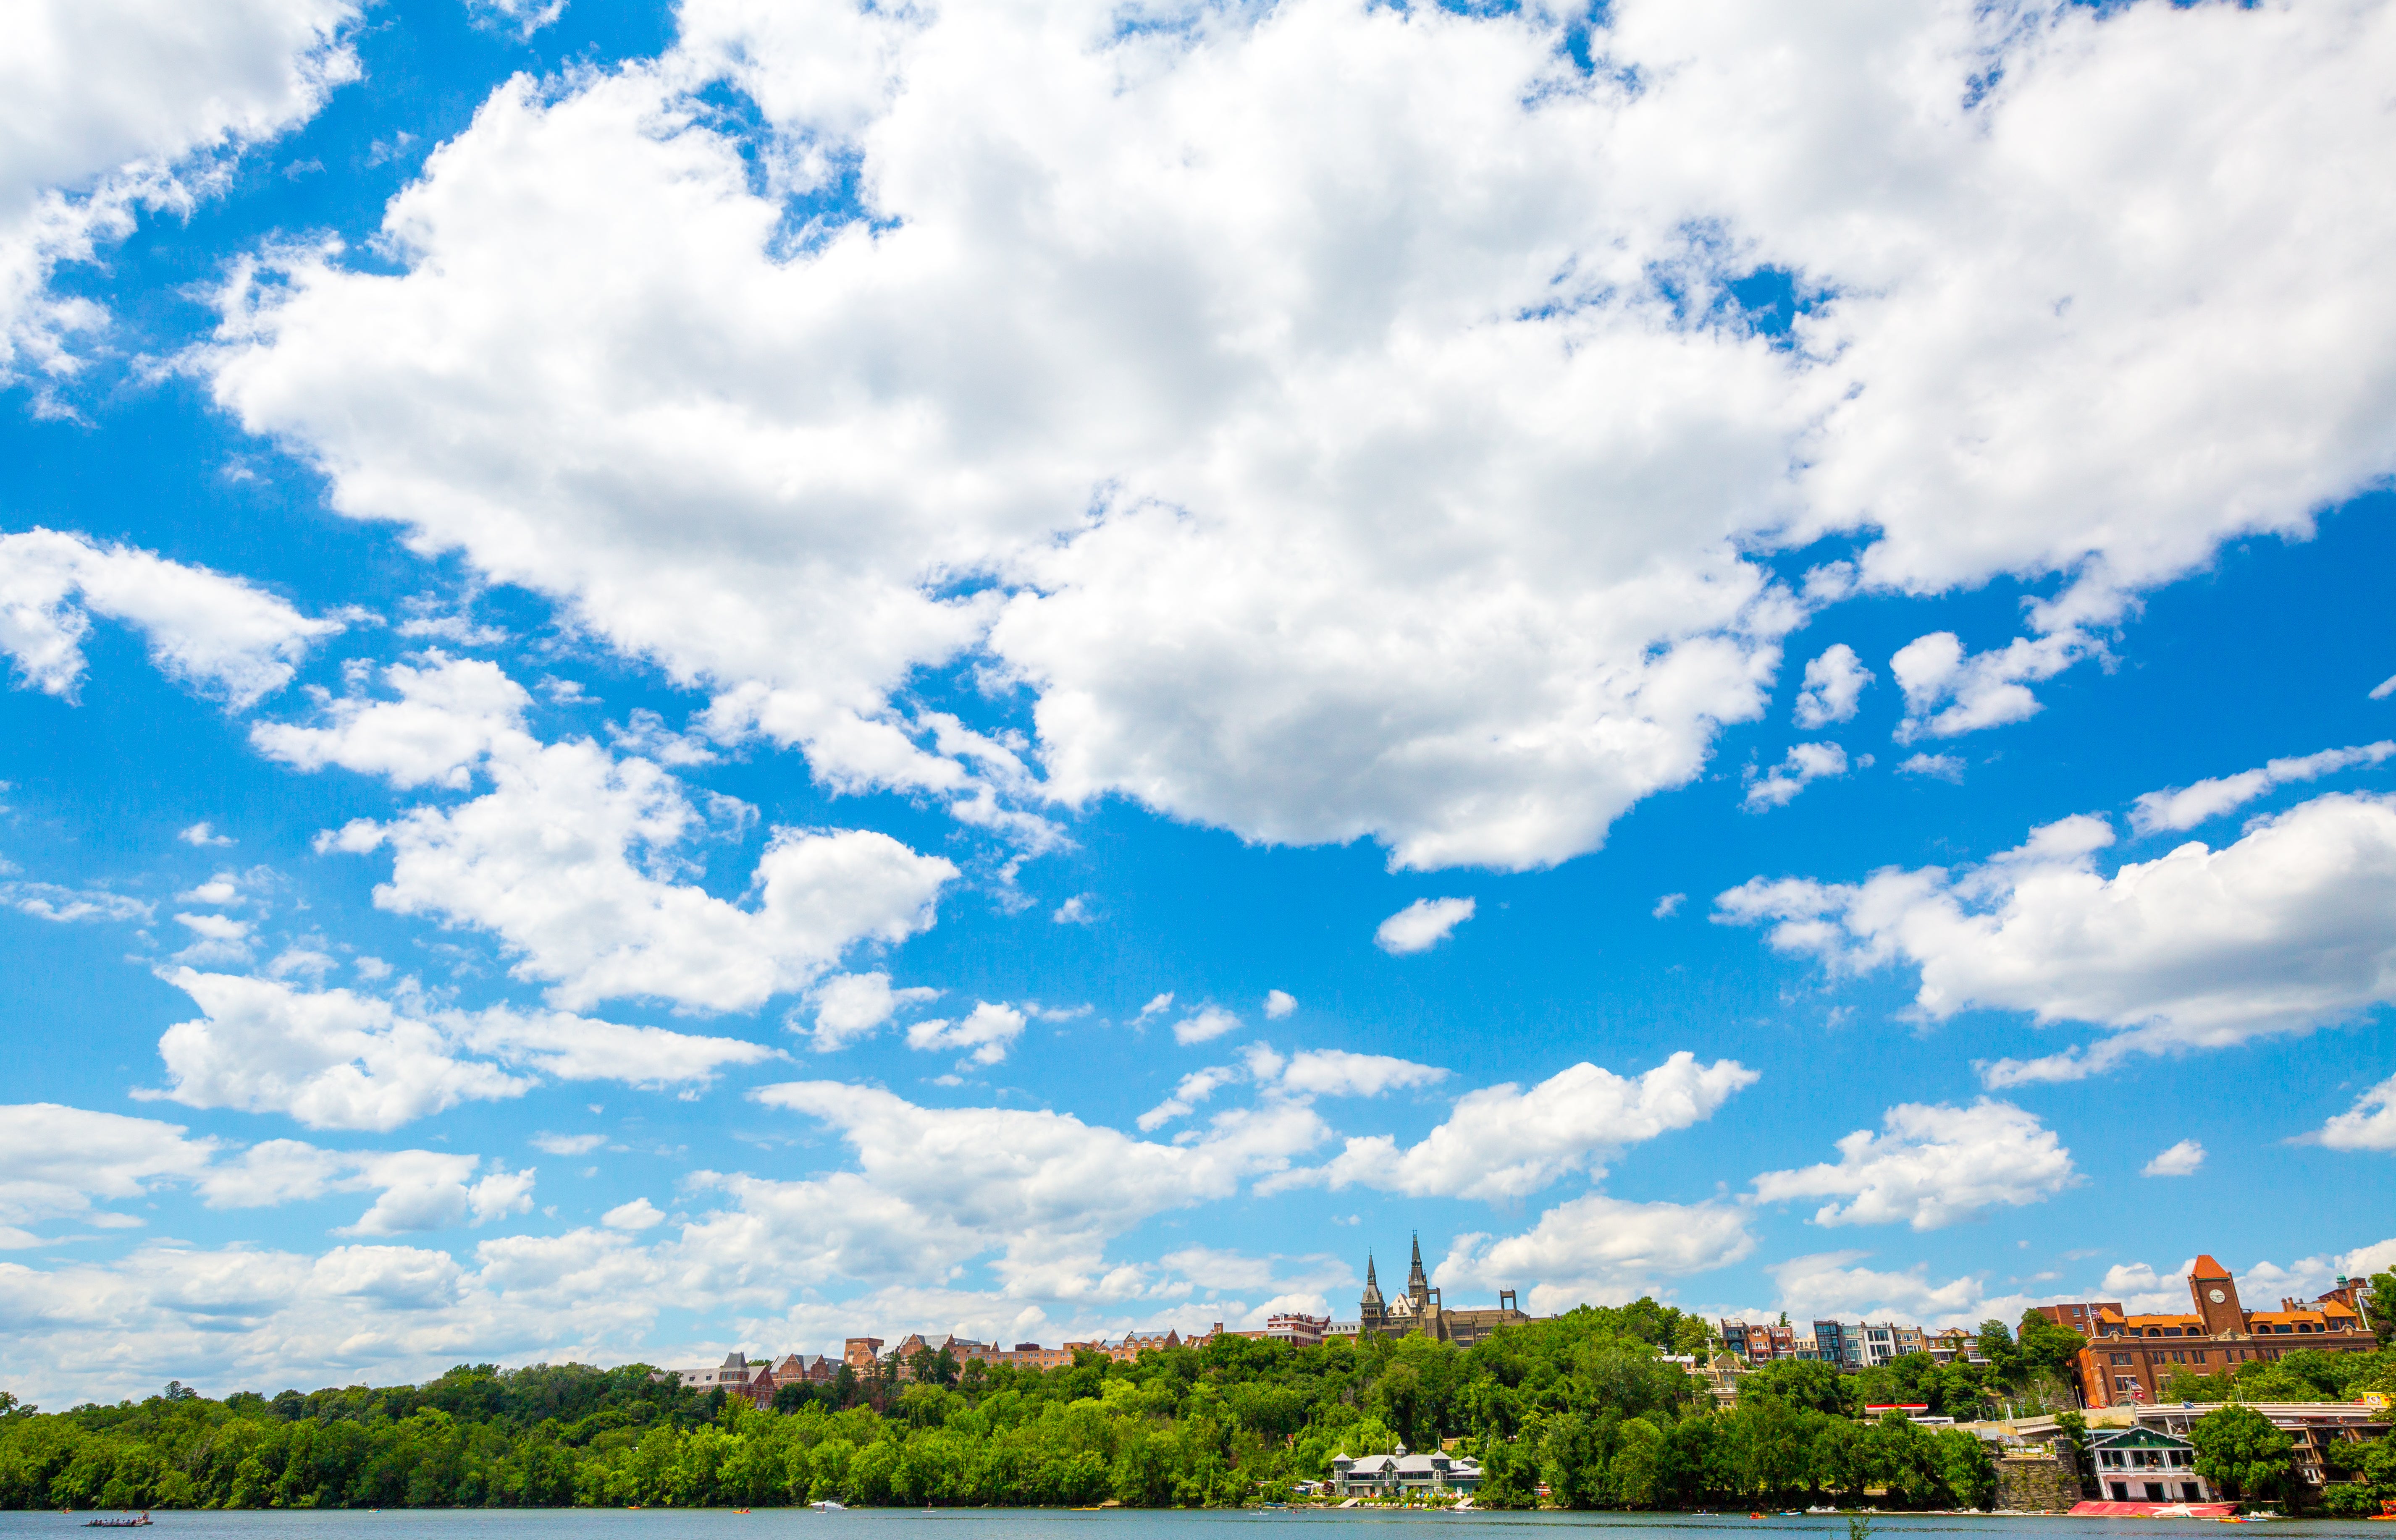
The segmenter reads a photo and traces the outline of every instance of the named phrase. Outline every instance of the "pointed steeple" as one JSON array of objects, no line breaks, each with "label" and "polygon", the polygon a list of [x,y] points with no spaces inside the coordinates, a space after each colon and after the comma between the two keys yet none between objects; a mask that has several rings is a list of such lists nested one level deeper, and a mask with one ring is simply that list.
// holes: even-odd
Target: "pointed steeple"
[{"label": "pointed steeple", "polygon": [[1429,1289],[1423,1267],[1419,1246],[1418,1233],[1413,1239],[1412,1263],[1408,1282],[1408,1293],[1412,1295],[1419,1295]]},{"label": "pointed steeple", "polygon": [[1363,1298],[1378,1305],[1382,1297],[1378,1289],[1374,1262],[1371,1255],[1368,1251],[1367,1277]]}]

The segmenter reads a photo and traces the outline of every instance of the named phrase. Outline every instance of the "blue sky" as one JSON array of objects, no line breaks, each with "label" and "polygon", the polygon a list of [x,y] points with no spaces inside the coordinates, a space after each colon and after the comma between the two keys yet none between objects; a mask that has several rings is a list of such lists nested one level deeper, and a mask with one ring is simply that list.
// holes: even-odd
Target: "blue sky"
[{"label": "blue sky", "polygon": [[1352,1308],[1366,1249],[1398,1259],[1415,1231],[1451,1304],[1517,1287],[1540,1310],[1653,1293],[1693,1309],[1972,1321],[2048,1298],[2167,1299],[2200,1250],[2270,1298],[2389,1261],[2395,958],[2395,309],[2381,281],[2394,7],[1855,7],[1812,26],[1747,3],[1484,15],[1349,6],[1027,9],[232,0],[208,15],[113,1],[25,10],[0,81],[36,109],[0,135],[0,1015],[14,1051],[0,1129],[0,1375],[36,1400],[410,1377],[466,1358],[691,1361],[926,1329],[1015,1342]]}]

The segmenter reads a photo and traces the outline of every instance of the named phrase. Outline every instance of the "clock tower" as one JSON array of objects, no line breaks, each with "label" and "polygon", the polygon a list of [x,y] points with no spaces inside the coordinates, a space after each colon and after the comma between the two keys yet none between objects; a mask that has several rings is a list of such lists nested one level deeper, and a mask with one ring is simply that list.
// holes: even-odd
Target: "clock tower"
[{"label": "clock tower", "polygon": [[2247,1325],[2231,1274],[2209,1255],[2198,1257],[2188,1279],[2196,1312],[2203,1321],[2206,1334],[2218,1336],[2244,1334]]}]

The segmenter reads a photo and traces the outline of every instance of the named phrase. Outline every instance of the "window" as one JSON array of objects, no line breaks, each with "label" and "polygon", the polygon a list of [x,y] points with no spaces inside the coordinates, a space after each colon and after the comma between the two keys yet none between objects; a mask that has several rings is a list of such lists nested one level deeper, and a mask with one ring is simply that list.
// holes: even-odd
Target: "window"
[{"label": "window", "polygon": [[2203,1364],[2207,1361],[2206,1350],[2198,1349],[2193,1351],[2192,1356],[2193,1363]]},{"label": "window", "polygon": [[2180,1485],[2182,1501],[2193,1502],[2201,1500],[2202,1494],[2200,1487],[2194,1482],[2185,1482]]},{"label": "window", "polygon": [[2115,1352],[2110,1355],[2112,1363],[2117,1366],[2126,1366],[2132,1363],[2133,1358],[2131,1354],[2124,1352]]}]

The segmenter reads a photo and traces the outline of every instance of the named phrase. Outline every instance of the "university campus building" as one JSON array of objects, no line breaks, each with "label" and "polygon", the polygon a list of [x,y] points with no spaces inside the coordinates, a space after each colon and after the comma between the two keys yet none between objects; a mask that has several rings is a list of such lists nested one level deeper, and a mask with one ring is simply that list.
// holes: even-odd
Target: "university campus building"
[{"label": "university campus building", "polygon": [[2087,1407],[2153,1406],[2163,1400],[2170,1376],[2176,1372],[2216,1374],[2250,1361],[2275,1360],[2287,1351],[2365,1352],[2378,1346],[2357,1305],[2358,1286],[2342,1278],[2337,1287],[2309,1305],[2284,1299],[2277,1311],[2248,1311],[2243,1307],[2230,1271],[2208,1255],[2199,1256],[2187,1279],[2194,1309],[2187,1314],[2125,1314],[2118,1304],[2047,1306],[2041,1312],[2090,1338],[2074,1363],[2081,1394]]},{"label": "university campus building", "polygon": [[1378,1288],[1375,1262],[1368,1252],[1367,1275],[1355,1322],[1330,1321],[1327,1336],[1395,1335],[1418,1333],[1468,1348],[1507,1325],[1525,1323],[1532,1319],[1516,1307],[1516,1291],[1500,1290],[1498,1308],[1451,1309],[1444,1308],[1439,1290],[1430,1285],[1421,1260],[1418,1236],[1413,1240],[1411,1269],[1404,1294],[1386,1300]]}]

